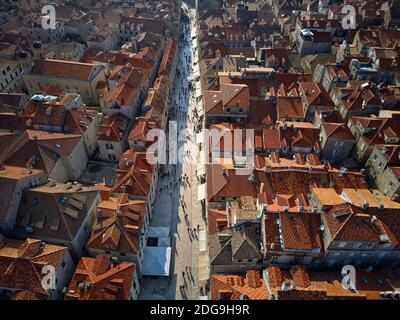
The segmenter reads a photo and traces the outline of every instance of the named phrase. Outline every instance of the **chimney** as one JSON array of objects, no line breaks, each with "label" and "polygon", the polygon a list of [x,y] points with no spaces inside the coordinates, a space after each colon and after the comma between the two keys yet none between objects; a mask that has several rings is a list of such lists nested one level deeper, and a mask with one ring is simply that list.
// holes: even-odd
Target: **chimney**
[{"label": "chimney", "polygon": [[111,188],[107,187],[104,183],[98,185],[98,188],[100,192],[100,197],[102,201],[105,201],[109,199],[110,195]]},{"label": "chimney", "polygon": [[368,201],[364,201],[362,205],[362,209],[364,209],[365,210],[369,208],[369,202]]}]

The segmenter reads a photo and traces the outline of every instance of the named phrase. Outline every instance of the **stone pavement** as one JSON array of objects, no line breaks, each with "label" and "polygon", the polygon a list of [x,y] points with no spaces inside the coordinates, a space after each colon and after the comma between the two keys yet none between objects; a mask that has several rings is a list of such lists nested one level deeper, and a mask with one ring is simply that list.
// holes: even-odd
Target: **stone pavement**
[{"label": "stone pavement", "polygon": [[[184,26],[181,33],[183,38],[180,49],[180,56],[178,67],[180,74],[175,77],[173,93],[172,119],[178,121],[178,132],[187,130],[187,141],[178,141],[178,150],[183,150],[185,162],[172,165],[161,165],[151,226],[165,226],[171,228],[171,242],[172,252],[170,278],[142,278],[140,299],[198,299],[200,294],[200,287],[204,284],[199,282],[199,265],[205,265],[204,254],[199,254],[199,235],[205,240],[205,224],[202,218],[202,207],[197,195],[197,189],[198,181],[196,175],[197,164],[190,163],[197,151],[194,128],[196,121],[193,111],[198,107],[194,97],[194,92],[190,89],[189,80],[193,78],[193,74],[199,74],[198,56],[192,52],[192,36],[196,36],[194,16],[194,11],[191,11],[191,25]],[[204,243],[200,246],[204,249]],[[193,42],[197,42],[196,38]]]}]

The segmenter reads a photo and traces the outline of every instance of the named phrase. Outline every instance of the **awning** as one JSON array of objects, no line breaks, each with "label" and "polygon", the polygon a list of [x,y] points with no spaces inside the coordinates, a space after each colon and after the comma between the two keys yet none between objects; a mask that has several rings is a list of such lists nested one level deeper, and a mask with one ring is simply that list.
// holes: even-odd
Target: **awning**
[{"label": "awning", "polygon": [[205,176],[206,174],[206,170],[204,165],[198,165],[197,168],[196,172],[198,177]]},{"label": "awning", "polygon": [[142,272],[143,275],[152,276],[169,276],[170,269],[171,255],[171,247],[145,247],[144,254]]},{"label": "awning", "polygon": [[197,176],[200,176],[198,177],[205,175],[206,175],[206,170],[205,165],[201,165],[203,164],[197,166],[197,168],[196,173],[197,171]]},{"label": "awning", "polygon": [[206,199],[206,184],[200,184],[202,185],[198,185],[198,200],[200,201]]}]

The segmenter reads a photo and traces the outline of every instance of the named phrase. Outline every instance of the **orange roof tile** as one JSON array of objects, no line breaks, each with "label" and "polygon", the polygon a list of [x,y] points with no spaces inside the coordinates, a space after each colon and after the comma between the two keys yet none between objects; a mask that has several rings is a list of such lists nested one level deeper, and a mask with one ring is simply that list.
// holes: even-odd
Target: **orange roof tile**
[{"label": "orange roof tile", "polygon": [[110,256],[103,255],[99,255],[94,258],[83,257],[80,261],[68,288],[65,295],[65,300],[126,300],[130,299],[130,293],[135,271],[135,264],[126,262],[114,263],[110,261]]}]

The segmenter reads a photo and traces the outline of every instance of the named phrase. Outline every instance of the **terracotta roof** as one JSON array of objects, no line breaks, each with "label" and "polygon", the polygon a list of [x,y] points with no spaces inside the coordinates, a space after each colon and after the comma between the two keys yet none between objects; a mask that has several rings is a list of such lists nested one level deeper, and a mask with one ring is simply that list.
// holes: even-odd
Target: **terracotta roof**
[{"label": "terracotta roof", "polygon": [[280,141],[279,130],[275,128],[263,128],[263,149],[268,150],[279,150],[280,148]]},{"label": "terracotta roof", "polygon": [[344,107],[350,110],[361,110],[365,108],[365,106],[374,105],[380,106],[381,102],[378,96],[373,93],[369,88],[361,88],[361,84],[350,89],[346,88],[342,89],[343,92],[347,91],[349,94],[342,98]]},{"label": "terracotta roof", "polygon": [[[42,286],[42,268],[46,265],[50,265],[55,266],[56,270],[60,268],[63,260],[68,251],[67,247],[55,246],[44,243],[40,240],[36,240],[28,238],[24,241],[5,238],[5,240],[0,240],[0,287],[20,291],[18,290],[28,291],[30,297],[34,297],[44,299],[48,293]],[[16,299],[21,298],[17,296]]]},{"label": "terracotta roof", "polygon": [[223,107],[235,107],[248,108],[250,105],[249,93],[249,89],[247,85],[221,84],[220,91],[214,91],[204,90],[204,96],[205,110],[207,114],[223,114]]},{"label": "terracotta roof", "polygon": [[262,279],[261,279],[259,271],[253,270],[248,270],[245,276],[239,275],[213,275],[211,278],[211,300],[239,300],[244,298],[244,297],[250,300],[267,300],[269,296],[267,289]]},{"label": "terracotta roof", "polygon": [[146,19],[137,17],[127,17],[123,16],[120,21],[120,28],[123,28],[128,29],[132,26],[136,26],[140,25],[142,26],[141,31],[144,32],[151,32],[162,35],[164,34],[165,23],[161,20],[150,19]]},{"label": "terracotta roof", "polygon": [[[145,117],[152,120],[156,122],[158,126],[161,126],[164,118],[165,109],[166,105],[166,95],[163,91],[162,89],[158,89],[154,88],[149,90],[148,91],[147,97],[144,103],[143,107],[148,108],[149,108],[149,110],[145,115]],[[162,77],[165,79],[164,75]]]},{"label": "terracotta roof", "polygon": [[323,86],[319,83],[315,82],[300,82],[299,84],[299,88],[301,89],[305,96],[307,103],[307,105],[330,106],[334,107],[334,105],[330,97]]},{"label": "terracotta roof", "polygon": [[99,42],[103,42],[108,38],[112,37],[113,34],[111,30],[102,29],[97,32],[93,33],[91,33],[88,37],[87,41]]},{"label": "terracotta roof", "polygon": [[247,121],[250,126],[254,128],[261,127],[268,125],[274,125],[277,119],[277,112],[276,108],[274,104],[268,101],[264,100],[256,100],[250,99],[250,106],[249,111],[247,117]]},{"label": "terracotta roof", "polygon": [[280,96],[278,97],[277,98],[277,108],[278,116],[279,120],[290,119],[297,119],[302,120],[304,119],[304,115],[301,98],[299,97],[284,97]]},{"label": "terracotta roof", "polygon": [[57,60],[53,60],[45,59],[47,60],[38,59],[35,63],[33,68],[31,74],[44,76],[48,77],[67,78],[81,80],[90,80],[94,75],[94,71],[95,65],[93,64],[84,63],[72,61]]},{"label": "terracotta roof", "polygon": [[311,212],[311,207],[309,202],[306,196],[302,194],[297,195],[287,194],[276,194],[274,199],[271,198],[268,202],[266,208],[265,207],[266,212],[270,213],[274,212],[278,213],[282,211],[295,213],[300,212]]},{"label": "terracotta roof", "polygon": [[384,223],[378,218],[373,220],[371,215],[360,208],[349,204],[336,205],[328,212],[323,215],[331,238],[335,241],[357,241],[381,243],[381,235],[387,235],[390,243],[398,244],[396,237]]},{"label": "terracotta roof", "polygon": [[141,169],[133,164],[130,168],[116,170],[116,178],[113,185],[112,190],[114,192],[125,193],[125,192],[131,195],[147,197],[149,192],[152,181],[152,168],[153,167],[149,166],[145,169]]},{"label": "terracotta roof", "polygon": [[340,194],[345,188],[364,189],[368,189],[368,185],[366,181],[365,176],[361,173],[357,171],[352,171],[348,170],[345,174],[340,173],[340,168],[332,168],[328,170],[331,181],[331,184],[337,193]]},{"label": "terracotta roof", "polygon": [[48,296],[43,294],[30,291],[26,290],[22,290],[13,293],[11,299],[14,300],[20,300],[25,301],[29,300],[33,301],[40,300],[48,300]]},{"label": "terracotta roof", "polygon": [[138,169],[141,170],[147,170],[151,172],[152,172],[153,168],[153,164],[152,166],[147,160],[148,153],[144,151],[139,151],[131,149],[129,149],[123,153],[120,158],[119,163],[119,169],[124,170],[126,170],[133,166]]},{"label": "terracotta roof", "polygon": [[340,140],[355,140],[351,131],[345,123],[330,123],[324,122],[321,127],[325,132],[328,138],[332,138]]},{"label": "terracotta roof", "polygon": [[5,131],[0,131],[0,150],[2,150],[4,152],[18,137],[18,133]]},{"label": "terracotta roof", "polygon": [[[357,291],[344,288],[342,284],[342,276],[340,271],[311,271],[302,266],[293,266],[289,271],[279,267],[269,267],[266,269],[269,294],[274,295],[275,299],[282,300],[310,300],[355,299],[383,299],[380,293],[386,291],[392,291],[393,289],[389,282],[397,289],[399,286],[399,277],[395,269],[377,269],[372,272],[368,272],[361,269],[356,270],[357,275],[355,284]],[[285,282],[287,286],[287,290],[283,291],[282,284]]]},{"label": "terracotta roof", "polygon": [[42,170],[47,173],[51,171],[60,157],[69,157],[82,138],[82,135],[77,135],[57,133],[50,133],[42,131],[30,130],[26,130],[18,139],[11,149],[6,154],[3,159],[4,163],[13,166],[23,167],[32,166],[32,168]]},{"label": "terracotta roof", "polygon": [[141,228],[144,222],[144,218],[146,202],[139,200],[129,200],[127,193],[122,193],[115,197],[109,197],[109,199],[103,201],[98,205],[96,215],[96,220],[93,227],[93,231],[87,243],[87,248],[101,250],[110,250],[125,253],[138,254],[140,247]]},{"label": "terracotta roof", "polygon": [[315,152],[321,149],[321,147],[319,139],[320,129],[316,127],[310,123],[300,122],[286,122],[286,124],[279,123],[279,128],[281,143],[281,148],[285,147],[289,149],[289,150],[294,147],[310,148],[311,150]]},{"label": "terracotta roof", "polygon": [[97,200],[98,192],[97,187],[83,187],[82,185],[70,183],[64,184],[56,183],[52,180],[48,184],[23,191],[22,198],[17,218],[15,230],[18,234],[55,239],[59,239],[63,241],[72,241],[77,234],[90,209]]},{"label": "terracotta roof", "polygon": [[135,264],[126,262],[114,263],[110,261],[110,256],[103,255],[99,255],[94,258],[85,257],[81,258],[70,284],[65,295],[66,300],[130,300],[130,293],[134,277],[135,269]]},{"label": "terracotta roof", "polygon": [[319,214],[313,214],[301,212],[296,213],[280,212],[279,216],[281,227],[281,233],[283,241],[283,250],[299,250],[316,251],[316,253],[321,253],[323,248],[322,239],[322,235],[319,229],[321,222]]},{"label": "terracotta roof", "polygon": [[112,116],[105,116],[102,118],[100,126],[98,132],[98,140],[107,141],[122,142],[123,138],[129,121],[130,120],[121,114],[118,113]]},{"label": "terracotta roof", "polygon": [[2,209],[0,212],[0,221],[4,219],[4,215],[9,214],[9,209],[13,207],[13,202],[12,200],[16,192],[20,192],[20,185],[19,181],[25,181],[26,184],[29,181],[37,181],[37,183],[46,181],[46,177],[41,170],[31,170],[23,168],[4,165],[0,164],[0,194],[2,195],[0,198],[0,206]]},{"label": "terracotta roof", "polygon": [[223,231],[227,228],[228,224],[228,219],[226,211],[222,210],[210,210],[212,209],[208,210],[208,230],[209,234],[211,234],[218,233]]},{"label": "terracotta roof", "polygon": [[172,66],[174,62],[176,53],[176,42],[171,39],[170,38],[167,42],[161,61],[158,73],[159,77],[161,75],[169,76],[171,71]]},{"label": "terracotta roof", "polygon": [[117,72],[115,72],[110,75],[110,79],[117,79],[117,84],[114,88],[109,91],[105,93],[103,99],[106,104],[113,104],[116,102],[118,102],[120,106],[133,106],[134,101],[137,97],[145,79],[145,77],[140,69],[133,68],[126,66],[128,67],[116,68]]},{"label": "terracotta roof", "polygon": [[269,212],[264,215],[264,230],[263,234],[265,243],[265,249],[267,252],[270,251],[283,251],[280,239],[279,225],[278,225],[277,221],[279,221],[279,213],[273,213]]},{"label": "terracotta roof", "polygon": [[328,108],[324,109],[318,109],[315,111],[315,115],[317,118],[318,116],[321,121],[321,122],[336,123],[342,123],[343,121],[339,111],[334,109],[333,111],[329,106]]},{"label": "terracotta roof", "polygon": [[67,111],[63,125],[63,130],[66,132],[76,134],[84,134],[93,121],[96,116],[97,116],[97,112],[93,110],[77,109],[73,110]]},{"label": "terracotta roof", "polygon": [[152,129],[159,129],[160,127],[155,122],[148,119],[144,117],[137,117],[132,129],[129,134],[128,141],[133,141],[137,140],[146,141],[146,136],[148,132]]},{"label": "terracotta roof", "polygon": [[264,183],[264,190],[270,192],[271,188],[266,175],[262,170],[254,170],[254,179],[252,178],[253,182],[249,179],[250,175],[237,175],[234,168],[227,168],[220,164],[209,164],[206,166],[207,174],[207,192],[209,201],[213,201],[215,197],[226,197],[251,196],[255,197],[259,191],[260,184]]}]

